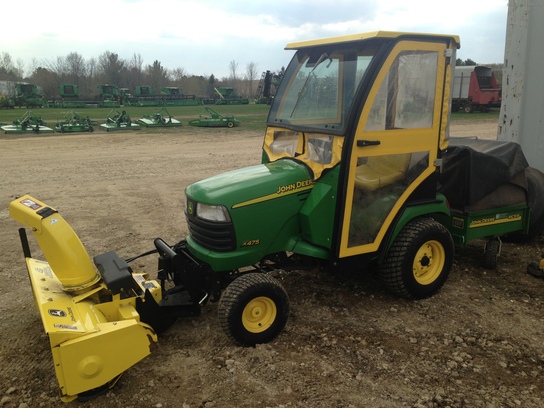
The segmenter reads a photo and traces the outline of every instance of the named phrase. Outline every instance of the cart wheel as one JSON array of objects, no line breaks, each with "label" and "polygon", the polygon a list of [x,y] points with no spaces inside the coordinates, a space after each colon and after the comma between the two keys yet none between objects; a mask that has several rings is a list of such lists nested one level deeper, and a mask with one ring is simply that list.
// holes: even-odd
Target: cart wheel
[{"label": "cart wheel", "polygon": [[494,270],[497,268],[497,261],[499,254],[500,256],[501,243],[500,239],[496,238],[492,238],[487,241],[484,250],[483,267],[487,269]]},{"label": "cart wheel", "polygon": [[278,281],[270,276],[259,273],[250,273],[239,277],[227,287],[220,301],[218,309],[219,319],[221,327],[228,337],[240,345],[249,346],[270,341],[276,337],[283,329],[287,321],[289,310],[289,301],[286,291]]},{"label": "cart wheel", "polygon": [[229,127],[227,128],[232,128],[234,127],[234,123],[232,121],[228,121],[227,126]]},{"label": "cart wheel", "polygon": [[404,297],[420,299],[431,296],[441,288],[447,279],[453,263],[454,243],[450,233],[443,225],[431,218],[416,218],[408,223],[401,231],[393,243],[379,269],[380,276],[388,288],[395,293]]}]

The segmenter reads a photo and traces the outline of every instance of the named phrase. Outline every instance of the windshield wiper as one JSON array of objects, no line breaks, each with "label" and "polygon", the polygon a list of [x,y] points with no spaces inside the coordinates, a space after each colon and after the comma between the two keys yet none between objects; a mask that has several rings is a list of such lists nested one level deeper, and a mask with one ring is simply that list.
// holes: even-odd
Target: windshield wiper
[{"label": "windshield wiper", "polygon": [[[311,76],[316,69],[325,59],[329,59],[330,61],[330,58],[327,53],[323,53],[319,58],[312,69],[308,74],[302,87],[299,93],[296,101],[292,111],[290,115],[290,118],[292,118],[297,108]],[[332,59],[331,62],[332,64]],[[330,62],[329,65],[330,67]]]}]

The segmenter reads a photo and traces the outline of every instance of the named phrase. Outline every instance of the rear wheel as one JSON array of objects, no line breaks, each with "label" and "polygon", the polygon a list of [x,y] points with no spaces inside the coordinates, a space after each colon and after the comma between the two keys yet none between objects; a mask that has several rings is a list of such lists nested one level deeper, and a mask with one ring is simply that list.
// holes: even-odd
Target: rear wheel
[{"label": "rear wheel", "polygon": [[472,105],[473,104],[468,103],[464,105],[463,109],[465,113],[472,113],[474,109]]},{"label": "rear wheel", "polygon": [[392,245],[379,270],[380,276],[388,288],[395,293],[404,297],[420,299],[431,296],[441,288],[447,279],[453,263],[454,245],[450,232],[441,224],[430,218],[416,218],[408,223],[401,231]]},{"label": "rear wheel", "polygon": [[270,341],[276,337],[283,329],[287,321],[289,310],[289,301],[286,291],[278,281],[270,276],[259,273],[250,273],[239,277],[227,287],[220,301],[218,310],[220,325],[229,338],[241,345],[249,346]]}]

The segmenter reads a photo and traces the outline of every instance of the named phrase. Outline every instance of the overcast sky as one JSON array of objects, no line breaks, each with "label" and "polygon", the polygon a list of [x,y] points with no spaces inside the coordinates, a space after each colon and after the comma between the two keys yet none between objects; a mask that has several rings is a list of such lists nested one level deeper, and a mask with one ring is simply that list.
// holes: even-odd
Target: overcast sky
[{"label": "overcast sky", "polygon": [[77,0],[26,0],[20,3],[15,1],[3,2],[0,29],[0,52],[8,52],[14,60],[22,59],[27,70],[33,58],[38,62],[53,61],[72,52],[77,52],[87,59],[96,58],[105,51],[117,53],[120,58],[129,59],[135,54],[140,54],[146,66],[157,59],[167,69],[183,68],[188,75],[214,75],[219,78],[228,76],[230,60],[238,62],[238,74],[243,75],[247,64],[254,61],[259,71],[278,70],[289,62],[293,52],[284,50],[285,44],[295,41],[378,30],[423,32],[460,35],[461,48],[456,55],[463,60],[469,58],[480,64],[503,63],[508,0],[308,0],[98,0],[81,2]]}]

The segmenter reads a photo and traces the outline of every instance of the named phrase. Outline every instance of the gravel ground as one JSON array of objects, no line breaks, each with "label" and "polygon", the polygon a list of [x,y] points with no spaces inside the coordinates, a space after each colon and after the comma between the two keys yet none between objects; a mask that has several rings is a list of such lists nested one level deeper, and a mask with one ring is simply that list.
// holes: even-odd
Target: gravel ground
[{"label": "gravel ground", "polygon": [[[276,273],[290,295],[291,314],[284,332],[271,343],[247,349],[233,345],[218,327],[217,304],[207,304],[201,317],[180,320],[159,338],[159,350],[126,371],[112,391],[91,401],[71,404],[84,407],[222,407],[540,407],[544,405],[543,368],[544,282],[526,274],[527,263],[539,259],[544,243],[540,237],[530,244],[504,243],[497,270],[491,271],[481,268],[483,242],[477,241],[456,250],[454,267],[447,283],[437,295],[421,301],[409,301],[390,295],[372,274],[353,270],[335,275],[322,271],[297,271]],[[8,203],[26,192],[58,209],[76,231],[91,255],[115,249],[124,258],[149,250],[157,235],[173,243],[188,233],[181,208],[184,187],[194,181],[221,172],[259,162],[263,135],[240,128],[226,130],[183,129],[178,131],[107,134],[103,133],[0,138],[0,274],[3,278],[0,301],[0,407],[51,407],[60,405],[49,345],[32,298],[17,234],[18,225],[8,217]],[[472,122],[468,120],[452,124],[452,135],[495,138],[496,121]],[[155,272],[155,259],[141,259],[134,268]],[[41,251],[32,243],[35,258]]]}]

